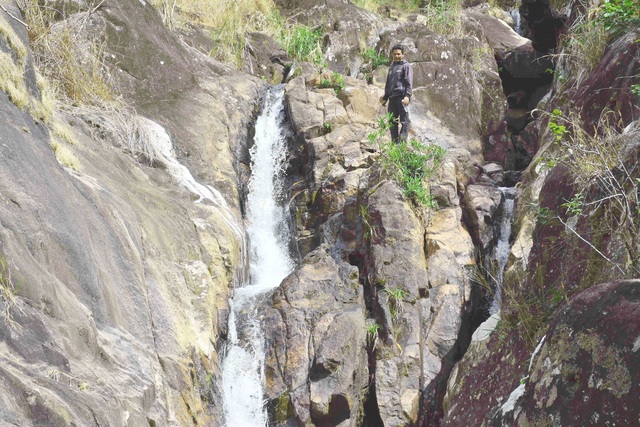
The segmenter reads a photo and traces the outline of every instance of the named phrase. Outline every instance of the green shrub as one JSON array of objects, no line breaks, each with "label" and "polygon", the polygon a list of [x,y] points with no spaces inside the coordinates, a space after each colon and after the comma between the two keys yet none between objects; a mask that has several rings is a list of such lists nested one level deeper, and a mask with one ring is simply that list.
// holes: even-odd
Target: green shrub
[{"label": "green shrub", "polygon": [[379,67],[383,65],[387,65],[389,63],[389,59],[386,55],[376,52],[374,48],[367,48],[361,52],[361,55],[364,60],[367,61],[372,71]]},{"label": "green shrub", "polygon": [[336,94],[339,95],[344,88],[344,77],[340,74],[334,72],[329,79],[323,78],[318,86],[320,88],[333,88]]},{"label": "green shrub", "polygon": [[408,141],[401,141],[397,143],[389,142],[384,148],[384,152],[386,168],[391,171],[393,176],[401,185],[403,189],[404,195],[419,205],[431,208],[436,208],[436,203],[429,191],[423,183],[428,178],[438,169],[445,154],[445,150],[439,146],[433,145],[425,146],[414,140]]},{"label": "green shrub", "polygon": [[322,49],[322,43],[323,33],[321,29],[313,29],[304,25],[283,26],[279,36],[280,41],[284,48],[290,56],[300,61],[305,61],[317,64],[324,64],[324,57]]},{"label": "green shrub", "polygon": [[635,27],[640,27],[640,0],[606,0],[598,15],[598,19],[603,25],[606,30],[616,36],[631,30]]},{"label": "green shrub", "polygon": [[392,114],[388,113],[378,120],[378,130],[369,135],[369,142],[380,144],[381,152],[381,166],[401,187],[404,195],[417,205],[421,205],[428,208],[435,208],[437,205],[425,183],[439,168],[446,153],[445,149],[436,145],[424,145],[416,140],[395,142],[382,140],[382,136],[390,129],[393,119]]}]

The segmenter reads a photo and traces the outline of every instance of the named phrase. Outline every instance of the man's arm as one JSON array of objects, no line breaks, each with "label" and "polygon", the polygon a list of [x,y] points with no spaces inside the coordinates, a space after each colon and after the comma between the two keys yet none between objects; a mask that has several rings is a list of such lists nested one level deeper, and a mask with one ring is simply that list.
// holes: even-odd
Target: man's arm
[{"label": "man's arm", "polygon": [[411,64],[407,62],[404,65],[405,87],[405,96],[402,102],[406,107],[409,103],[413,93],[413,72]]}]

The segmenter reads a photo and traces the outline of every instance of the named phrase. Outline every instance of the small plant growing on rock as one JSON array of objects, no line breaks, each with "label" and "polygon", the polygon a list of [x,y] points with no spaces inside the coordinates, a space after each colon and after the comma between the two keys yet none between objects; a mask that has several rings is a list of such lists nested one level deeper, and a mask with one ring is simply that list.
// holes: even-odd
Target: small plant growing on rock
[{"label": "small plant growing on rock", "polygon": [[577,193],[572,199],[567,201],[563,204],[561,206],[566,209],[567,213],[570,215],[578,215],[582,214],[584,207],[584,193]]},{"label": "small plant growing on rock", "polygon": [[345,86],[344,83],[344,77],[340,74],[334,72],[330,78],[323,78],[318,86],[320,88],[333,88],[333,89],[337,97],[341,93]]},{"label": "small plant growing on rock", "polygon": [[365,48],[361,53],[362,58],[369,63],[369,67],[371,71],[372,71],[379,67],[383,65],[387,65],[389,63],[389,59],[386,55],[382,54],[376,52],[374,48]]},{"label": "small plant growing on rock", "polygon": [[331,132],[333,129],[333,123],[331,122],[324,122],[322,128],[322,132],[323,134],[327,134]]},{"label": "small plant growing on rock", "polygon": [[558,143],[562,141],[562,140],[568,132],[566,126],[558,122],[563,119],[562,116],[562,112],[558,109],[554,109],[551,114],[551,118],[548,125],[551,132],[555,137],[555,142]]},{"label": "small plant growing on rock", "polygon": [[374,351],[377,343],[378,338],[378,334],[381,328],[381,325],[377,323],[372,319],[367,319],[365,323],[365,327],[367,338],[368,343],[371,347],[372,351]]},{"label": "small plant growing on rock", "polygon": [[371,217],[368,210],[368,207],[362,204],[359,208],[360,217],[362,221],[363,227],[363,234],[365,239],[371,238],[373,239],[377,238],[378,234],[378,230],[377,226],[371,224]]},{"label": "small plant growing on rock", "polygon": [[387,299],[391,313],[392,317],[396,318],[398,314],[403,313],[403,303],[404,299],[408,296],[408,292],[403,289],[399,288],[391,288],[385,285],[383,289],[387,295]]}]

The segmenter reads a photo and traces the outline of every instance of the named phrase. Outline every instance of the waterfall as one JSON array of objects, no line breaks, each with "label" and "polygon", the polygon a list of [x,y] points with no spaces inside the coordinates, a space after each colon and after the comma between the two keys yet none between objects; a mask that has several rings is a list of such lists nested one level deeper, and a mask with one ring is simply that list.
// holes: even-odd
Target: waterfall
[{"label": "waterfall", "polygon": [[286,163],[286,134],[283,124],[284,108],[283,104],[284,86],[277,86],[271,90],[267,96],[263,110],[256,123],[254,144],[251,151],[252,172],[246,206],[247,233],[249,240],[249,263],[250,275],[249,282],[241,284],[236,290],[230,305],[232,310],[229,319],[229,340],[222,368],[222,384],[226,427],[253,427],[266,426],[267,420],[263,397],[264,365],[264,339],[254,305],[257,296],[275,288],[292,271],[294,264],[288,253],[289,234],[286,219],[286,210],[278,201],[282,194],[283,179]]},{"label": "waterfall", "polygon": [[512,9],[509,13],[513,19],[514,23],[513,29],[518,35],[522,36],[521,20],[521,16],[518,9]]},{"label": "waterfall", "polygon": [[510,250],[509,238],[511,233],[511,229],[512,219],[515,201],[515,187],[498,187],[503,194],[504,200],[502,206],[502,210],[498,240],[497,244],[494,249],[493,258],[497,266],[495,289],[494,297],[489,311],[490,315],[496,314],[500,311],[502,300],[502,285],[504,273],[504,269],[507,261]]}]

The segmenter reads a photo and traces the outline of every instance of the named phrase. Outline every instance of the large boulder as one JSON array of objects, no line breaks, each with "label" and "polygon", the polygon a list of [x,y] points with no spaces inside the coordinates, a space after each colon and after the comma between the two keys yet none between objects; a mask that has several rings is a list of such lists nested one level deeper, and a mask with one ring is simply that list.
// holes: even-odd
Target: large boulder
[{"label": "large boulder", "polygon": [[281,45],[268,35],[256,32],[252,32],[247,34],[244,51],[242,70],[247,73],[261,77],[274,84],[282,83],[286,75],[290,68],[291,59]]},{"label": "large boulder", "polygon": [[275,0],[276,5],[280,8],[284,15],[289,16],[297,22],[314,28],[319,27],[325,35],[323,42],[323,49],[328,68],[335,72],[353,76],[357,75],[363,62],[361,54],[366,47],[374,44],[377,38],[377,33],[384,23],[377,15],[356,6],[349,1],[337,0]]},{"label": "large boulder", "polygon": [[[640,62],[634,59],[640,54],[640,47],[637,42],[639,35],[637,31],[628,33],[607,48],[603,57],[597,66],[580,85],[580,87],[568,92],[576,104],[576,108],[580,113],[580,119],[586,129],[591,130],[600,123],[606,123],[606,126],[620,131],[630,123],[637,118],[636,112],[640,105],[640,98],[631,91],[634,79],[626,78],[620,78],[620,76],[632,76],[640,74]],[[612,112],[611,117],[615,114],[615,118],[602,116],[603,109]]]},{"label": "large boulder", "polygon": [[368,377],[363,293],[358,281],[358,272],[356,268],[345,263],[335,261],[327,252],[327,248],[322,246],[306,256],[302,263],[262,305],[262,323],[266,337],[266,359],[265,363],[266,385],[265,391],[271,420],[275,425],[328,425],[357,426]]},{"label": "large boulder", "polygon": [[494,185],[478,185],[474,184],[467,187],[463,200],[465,221],[470,227],[474,243],[486,253],[497,241],[497,233],[499,225],[496,220],[496,214],[504,198],[500,190]]},{"label": "large boulder", "polygon": [[638,413],[635,404],[637,394],[640,390],[640,301],[640,281],[634,280],[597,285],[575,296],[568,305],[558,312],[552,321],[538,352],[534,354],[529,367],[530,373],[525,383],[518,387],[496,413],[493,425],[525,425],[551,418],[560,425],[601,425],[613,424],[630,425],[638,422]]},{"label": "large boulder", "polygon": [[[402,44],[405,49],[405,58],[413,64],[414,74],[414,95],[410,109],[413,131],[420,140],[431,143],[436,141],[443,146],[466,149],[481,162],[481,149],[480,136],[494,132],[503,120],[505,106],[497,67],[492,58],[492,53],[484,41],[473,38],[451,41],[445,37],[434,33],[425,26],[416,21],[403,23],[382,32],[377,47],[381,52],[388,52],[390,48],[396,44]],[[442,127],[456,136],[450,143],[443,137]]]},{"label": "large boulder", "polygon": [[509,51],[525,45],[530,45],[531,41],[517,34],[509,24],[504,20],[492,15],[494,11],[487,3],[463,10],[463,17],[468,30],[477,32],[478,35],[485,38],[491,48],[498,52]]},{"label": "large boulder", "polygon": [[[371,310],[382,329],[376,355],[376,397],[379,415],[385,425],[400,426],[418,423],[420,414],[418,408],[434,413],[442,397],[449,371],[457,357],[462,326],[469,314],[467,304],[471,297],[465,266],[473,263],[473,245],[470,237],[460,224],[461,214],[459,209],[438,210],[426,230],[426,240],[423,221],[412,211],[395,184],[388,182],[380,185],[366,200],[370,247],[365,269],[368,273],[366,295],[373,299]],[[426,396],[428,401],[426,410],[420,399]]]}]

